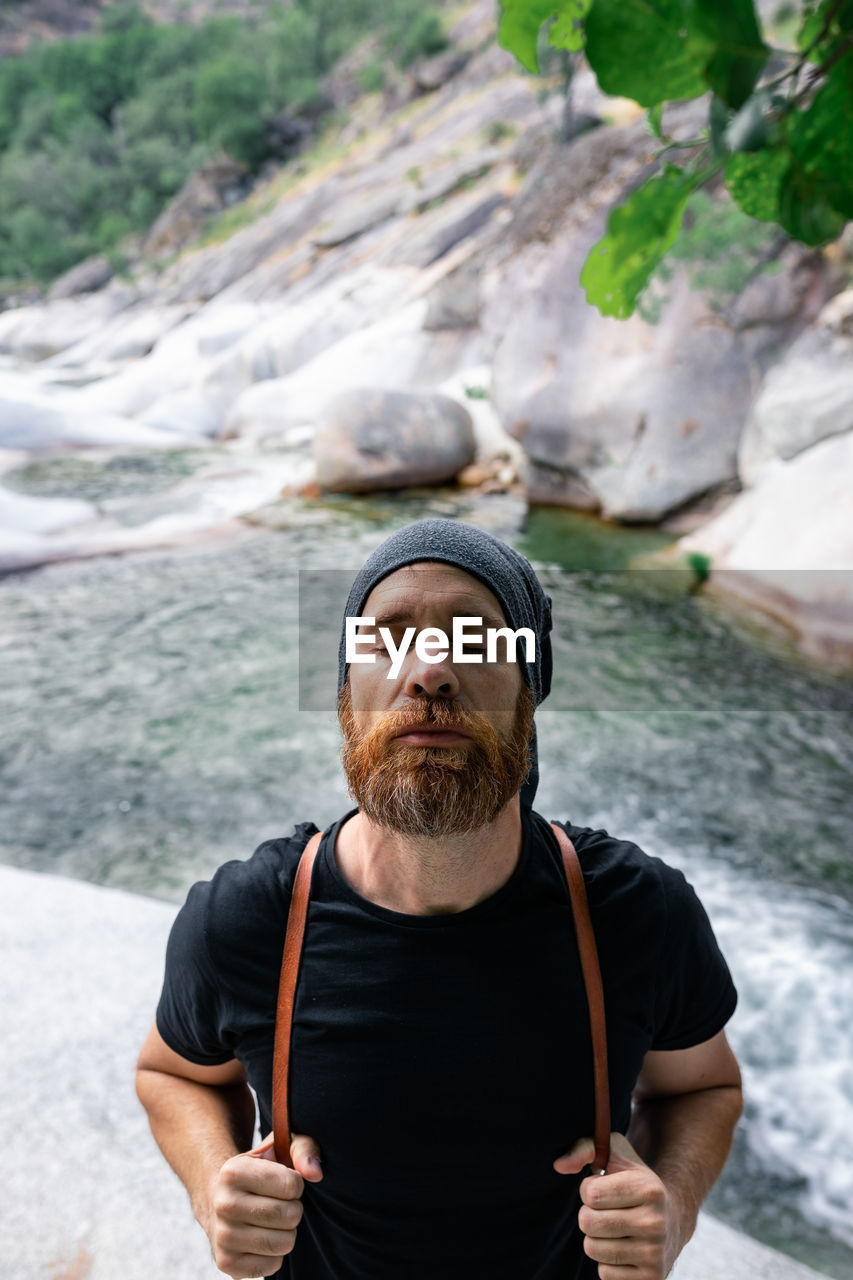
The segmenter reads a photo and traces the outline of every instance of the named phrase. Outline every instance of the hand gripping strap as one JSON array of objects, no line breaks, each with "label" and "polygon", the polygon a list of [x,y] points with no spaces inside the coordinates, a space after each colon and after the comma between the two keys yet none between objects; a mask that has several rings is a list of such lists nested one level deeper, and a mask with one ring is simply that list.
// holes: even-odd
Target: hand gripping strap
[{"label": "hand gripping strap", "polygon": [[323,835],[318,832],[308,842],[300,858],[293,884],[284,945],[277,1005],[273,1068],[273,1119],[274,1149],[277,1161],[293,1168],[290,1155],[291,1139],[289,1115],[289,1066],[293,1011],[302,952],[313,864]]},{"label": "hand gripping strap", "polygon": [[[278,1162],[293,1167],[290,1156],[291,1136],[289,1114],[289,1065],[294,1004],[303,944],[313,864],[322,838],[319,832],[310,839],[301,856],[293,883],[282,962],[277,1007],[273,1071],[273,1107],[274,1149]],[[561,852],[569,891],[589,1010],[593,1050],[595,1113],[595,1155],[592,1164],[593,1172],[604,1173],[609,1155],[610,1119],[609,1090],[603,993],[596,947],[581,868],[572,842],[561,828],[552,824]]]},{"label": "hand gripping strap", "polygon": [[569,890],[577,940],[589,1011],[592,1042],[595,1109],[595,1153],[591,1166],[593,1173],[604,1173],[609,1158],[610,1138],[610,1108],[605,1016],[603,990],[597,951],[583,876],[575,848],[566,833],[557,824],[551,823],[559,845]]}]

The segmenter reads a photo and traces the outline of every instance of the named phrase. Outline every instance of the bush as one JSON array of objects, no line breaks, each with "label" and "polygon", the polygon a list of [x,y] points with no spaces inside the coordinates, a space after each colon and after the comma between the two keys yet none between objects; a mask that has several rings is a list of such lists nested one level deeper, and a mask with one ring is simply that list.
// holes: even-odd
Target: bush
[{"label": "bush", "polygon": [[215,60],[204,64],[196,75],[194,115],[199,135],[214,147],[221,146],[235,158],[253,169],[263,160],[266,153],[263,118],[267,95],[261,68],[250,58],[236,51],[222,54]]}]

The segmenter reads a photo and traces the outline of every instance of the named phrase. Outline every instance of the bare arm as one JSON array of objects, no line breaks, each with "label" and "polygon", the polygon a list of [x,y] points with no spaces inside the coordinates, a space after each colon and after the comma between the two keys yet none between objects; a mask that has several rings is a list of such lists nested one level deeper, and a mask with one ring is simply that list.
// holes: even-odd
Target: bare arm
[{"label": "bare arm", "polygon": [[187,1188],[195,1216],[204,1229],[208,1229],[211,1188],[223,1164],[230,1158],[251,1148],[255,1123],[255,1105],[240,1062],[233,1061],[222,1066],[206,1067],[191,1063],[169,1048],[153,1025],[139,1053],[136,1074],[137,1095],[146,1111],[154,1138],[171,1167]]},{"label": "bare arm", "polygon": [[694,1231],[699,1207],[720,1173],[730,1150],[734,1129],[742,1110],[741,1073],[723,1030],[710,1040],[687,1050],[649,1052],[634,1091],[632,1117],[627,1137],[638,1154],[656,1172],[678,1207],[680,1250]]},{"label": "bare arm", "polygon": [[296,1136],[291,1148],[294,1170],[275,1163],[269,1143],[251,1151],[256,1109],[241,1063],[234,1061],[215,1067],[198,1066],[169,1049],[154,1025],[142,1046],[137,1065],[137,1093],[148,1114],[151,1131],[168,1162],[187,1188],[195,1217],[209,1237],[217,1267],[234,1277],[271,1275],[294,1246],[296,1229],[302,1214],[303,1178],[318,1182],[322,1177],[316,1145],[308,1137]]},{"label": "bare arm", "polygon": [[[740,1071],[723,1031],[704,1043],[686,1050],[648,1052],[634,1091],[632,1117],[627,1137],[611,1134],[611,1155],[604,1177],[587,1177],[581,1184],[582,1207],[577,1221],[585,1234],[584,1251],[599,1262],[599,1276],[607,1280],[664,1280],[695,1228],[699,1206],[723,1167],[742,1106]],[[577,1173],[593,1158],[593,1139],[584,1138],[554,1164],[559,1173]]]}]

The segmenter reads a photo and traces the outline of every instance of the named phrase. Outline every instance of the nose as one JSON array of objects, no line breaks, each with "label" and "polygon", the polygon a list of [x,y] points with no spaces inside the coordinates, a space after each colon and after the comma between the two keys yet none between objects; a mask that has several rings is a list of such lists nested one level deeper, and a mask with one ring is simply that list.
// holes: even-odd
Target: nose
[{"label": "nose", "polygon": [[449,655],[436,662],[427,662],[420,658],[413,649],[408,655],[404,672],[404,691],[409,698],[428,697],[454,697],[458,694],[460,687],[453,664]]}]

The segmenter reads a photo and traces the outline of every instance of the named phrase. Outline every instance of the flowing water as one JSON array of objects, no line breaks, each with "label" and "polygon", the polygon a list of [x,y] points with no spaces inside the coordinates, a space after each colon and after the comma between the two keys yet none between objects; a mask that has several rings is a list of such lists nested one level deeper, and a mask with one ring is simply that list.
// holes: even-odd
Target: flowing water
[{"label": "flowing water", "polygon": [[298,570],[355,568],[390,529],[423,514],[456,514],[507,538],[534,560],[555,604],[555,688],[539,715],[541,780],[537,806],[545,815],[609,829],[683,868],[703,898],[740,989],[740,1004],[729,1031],[743,1064],[748,1102],[733,1154],[710,1204],[718,1214],[839,1279],[853,1275],[853,822],[851,792],[853,681],[809,668],[776,639],[737,622],[678,575],[626,568],[630,559],[667,541],[655,532],[607,530],[592,520],[557,512],[523,513],[513,500],[436,493],[419,497],[283,503],[263,527],[182,550],[57,565],[0,580],[0,860],[180,901],[190,882],[303,819],[329,823],[348,804],[340,773],[334,713],[299,710],[299,679],[317,682],[337,641],[338,617],[330,610],[316,646],[297,645]]}]

